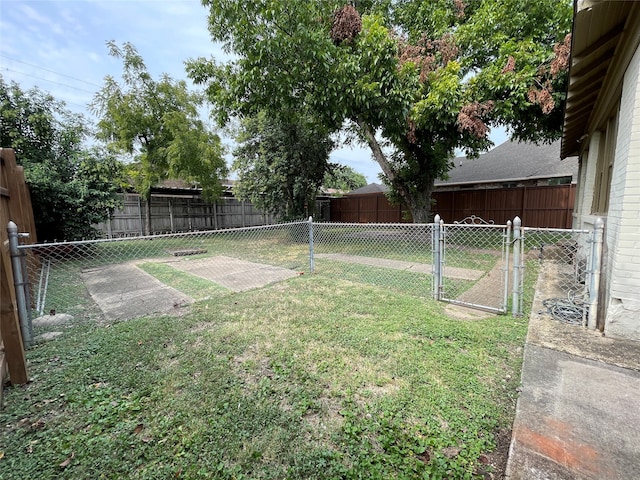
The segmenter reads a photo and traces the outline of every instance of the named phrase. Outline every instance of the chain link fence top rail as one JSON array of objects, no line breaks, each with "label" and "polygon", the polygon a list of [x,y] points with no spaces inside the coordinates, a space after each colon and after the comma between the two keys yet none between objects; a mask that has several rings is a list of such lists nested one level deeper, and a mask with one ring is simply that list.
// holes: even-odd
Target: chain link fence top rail
[{"label": "chain link fence top rail", "polygon": [[[97,293],[108,288],[119,296],[121,302],[143,301],[144,297],[136,298],[136,290],[148,289],[158,281],[172,288],[164,292],[169,298],[174,289],[185,295],[176,295],[174,302],[183,303],[256,287],[309,271],[309,222],[295,222],[294,223],[247,228],[103,240],[44,244],[20,246],[29,282],[31,317],[57,313],[94,316],[103,314],[96,301]],[[119,298],[109,298],[105,302],[117,302]]]},{"label": "chain link fence top rail", "polygon": [[523,283],[520,287],[522,291],[530,290],[533,284],[538,295],[542,300],[542,309],[539,313],[546,314],[561,322],[578,325],[586,325],[589,306],[589,277],[592,270],[591,259],[592,231],[531,228],[524,227],[522,237],[522,252],[521,261],[524,268]]}]

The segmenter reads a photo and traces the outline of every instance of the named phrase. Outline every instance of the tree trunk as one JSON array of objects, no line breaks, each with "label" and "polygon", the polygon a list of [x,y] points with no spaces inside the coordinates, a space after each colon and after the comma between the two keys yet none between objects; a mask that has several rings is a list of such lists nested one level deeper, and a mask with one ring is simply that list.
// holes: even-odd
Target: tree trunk
[{"label": "tree trunk", "polygon": [[379,143],[375,137],[375,133],[371,127],[364,121],[358,119],[358,123],[372,151],[374,158],[380,166],[385,176],[395,192],[411,212],[413,223],[429,223],[431,214],[431,194],[433,190],[435,177],[429,175],[426,168],[420,172],[419,179],[411,179],[412,186],[397,174],[383,152]]},{"label": "tree trunk", "polygon": [[420,192],[417,194],[408,196],[405,200],[412,216],[413,223],[429,223],[432,221],[431,216],[431,194],[433,187],[433,181],[428,191]]},{"label": "tree trunk", "polygon": [[151,235],[152,230],[151,229],[151,195],[149,194],[145,199],[145,235]]}]

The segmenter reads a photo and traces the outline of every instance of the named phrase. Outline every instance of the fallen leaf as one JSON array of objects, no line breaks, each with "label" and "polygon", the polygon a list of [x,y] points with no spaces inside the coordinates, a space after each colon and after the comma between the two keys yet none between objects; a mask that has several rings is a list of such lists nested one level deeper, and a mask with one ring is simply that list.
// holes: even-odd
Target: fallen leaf
[{"label": "fallen leaf", "polygon": [[74,452],[72,452],[70,456],[64,461],[58,465],[62,468],[66,468],[71,462],[71,460],[75,457]]},{"label": "fallen leaf", "polygon": [[444,455],[450,459],[455,457],[459,455],[460,451],[460,448],[456,447],[446,447],[441,450]]},{"label": "fallen leaf", "polygon": [[4,451],[0,451],[0,458],[1,460],[4,456]]},{"label": "fallen leaf", "polygon": [[147,443],[151,442],[152,441],[152,437],[148,436],[144,436],[141,438],[142,442]]},{"label": "fallen leaf", "polygon": [[134,428],[133,433],[136,434],[140,434],[144,428],[144,424],[140,423]]}]

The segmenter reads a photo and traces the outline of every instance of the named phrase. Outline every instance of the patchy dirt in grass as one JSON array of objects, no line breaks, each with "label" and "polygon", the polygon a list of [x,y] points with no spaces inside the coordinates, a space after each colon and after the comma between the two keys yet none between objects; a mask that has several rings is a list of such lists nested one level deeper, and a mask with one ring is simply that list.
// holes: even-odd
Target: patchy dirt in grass
[{"label": "patchy dirt in grass", "polygon": [[482,454],[478,460],[481,466],[477,470],[477,474],[482,475],[485,480],[505,480],[505,472],[509,455],[509,451],[511,439],[511,430],[507,429],[502,429],[496,433],[495,437],[496,447],[494,451],[486,454]]}]

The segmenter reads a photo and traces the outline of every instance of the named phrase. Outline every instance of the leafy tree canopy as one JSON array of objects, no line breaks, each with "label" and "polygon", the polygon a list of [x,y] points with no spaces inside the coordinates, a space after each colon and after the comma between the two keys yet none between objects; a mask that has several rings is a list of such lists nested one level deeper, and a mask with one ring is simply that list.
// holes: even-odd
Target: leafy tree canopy
[{"label": "leafy tree canopy", "polygon": [[322,185],[326,188],[331,188],[344,191],[348,191],[363,187],[367,185],[367,180],[364,175],[355,171],[352,167],[341,165],[336,165],[333,169],[325,174]]},{"label": "leafy tree canopy", "polygon": [[234,168],[240,177],[234,193],[240,198],[248,198],[259,208],[272,213],[284,220],[299,219],[313,214],[316,195],[327,173],[333,166],[327,160],[333,147],[333,143],[326,128],[305,115],[297,115],[286,120],[270,116],[265,112],[260,112],[255,116],[246,118],[242,123],[237,139],[239,146],[234,152]]},{"label": "leafy tree canopy", "polygon": [[[98,138],[104,140],[116,151],[135,154],[137,170],[133,177],[136,189],[144,199],[149,200],[151,188],[163,179],[176,178],[199,183],[206,198],[215,199],[221,194],[221,180],[227,173],[223,147],[218,136],[208,130],[200,118],[198,108],[202,102],[201,95],[190,91],[184,81],[177,81],[165,74],[155,81],[150,75],[142,58],[132,44],[126,42],[121,48],[113,41],[108,43],[109,55],[123,60],[122,83],[117,82],[112,76],[107,76],[103,87],[95,96],[91,105],[95,113],[101,117],[98,123]],[[151,231],[149,209],[150,201],[147,201],[147,233]]]},{"label": "leafy tree canopy", "polygon": [[82,146],[88,132],[84,118],[67,110],[64,103],[37,88],[23,91],[17,83],[6,84],[0,75],[0,146],[15,149],[18,162],[24,167],[25,177],[29,187],[34,213],[38,241],[67,240],[76,240],[95,237],[96,232],[90,225],[104,221],[119,204],[118,195],[122,173],[122,164],[112,155],[98,147],[88,149]]},{"label": "leafy tree canopy", "polygon": [[188,73],[196,82],[205,83],[220,123],[225,123],[233,115],[251,115],[262,109],[286,117],[304,107],[331,129],[340,130],[346,121],[353,125],[359,138],[368,144],[396,198],[407,204],[416,222],[428,221],[433,181],[447,172],[456,148],[473,157],[490,146],[489,127],[506,124],[516,138],[531,140],[553,139],[559,135],[564,97],[572,10],[570,0],[399,0],[367,0],[341,6],[332,1],[272,0],[258,2],[202,0],[209,9],[209,28],[214,41],[222,42],[227,51],[237,56],[226,65],[202,58],[188,61]]}]

